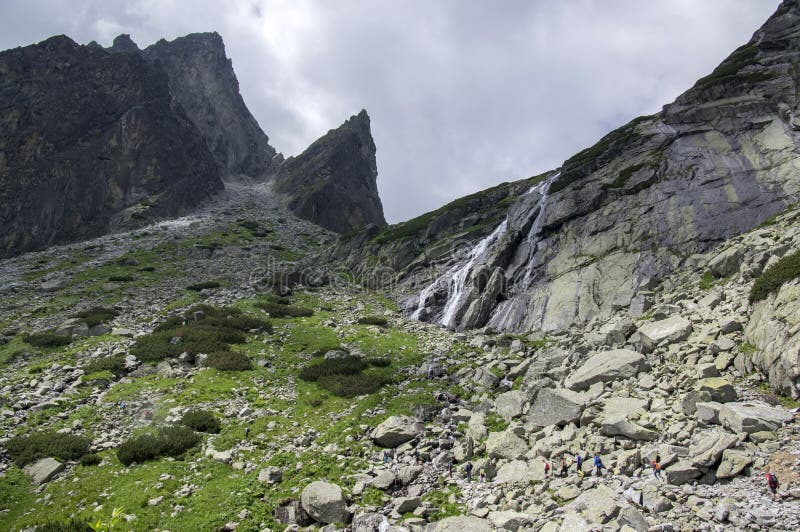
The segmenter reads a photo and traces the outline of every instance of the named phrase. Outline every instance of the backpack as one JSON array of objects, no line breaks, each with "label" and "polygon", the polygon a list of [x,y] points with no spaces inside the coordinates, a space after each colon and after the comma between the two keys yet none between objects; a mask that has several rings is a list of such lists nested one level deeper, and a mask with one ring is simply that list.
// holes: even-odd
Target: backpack
[{"label": "backpack", "polygon": [[768,479],[768,483],[770,487],[774,489],[778,487],[779,484],[778,479],[774,474],[770,473],[769,472]]}]

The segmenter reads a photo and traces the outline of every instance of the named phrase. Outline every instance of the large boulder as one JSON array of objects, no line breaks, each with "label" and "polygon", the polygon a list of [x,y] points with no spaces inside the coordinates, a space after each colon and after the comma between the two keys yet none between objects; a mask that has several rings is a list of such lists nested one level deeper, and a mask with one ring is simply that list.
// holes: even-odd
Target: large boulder
[{"label": "large boulder", "polygon": [[488,518],[495,527],[503,530],[514,531],[514,532],[521,528],[533,525],[534,519],[529,515],[524,513],[513,511],[494,511],[489,514]]},{"label": "large boulder", "polygon": [[675,485],[682,485],[701,476],[703,473],[688,460],[681,460],[667,467],[663,472],[667,483]]},{"label": "large boulder", "polygon": [[43,484],[49,481],[57,474],[62,471],[66,466],[62,463],[57,461],[53,458],[47,457],[49,458],[43,458],[25,466],[23,471],[30,476],[33,483],[37,485]]},{"label": "large boulder", "polygon": [[523,457],[529,449],[525,441],[510,430],[500,432],[496,432],[490,433],[486,443],[486,451],[490,457],[511,460],[515,460]]},{"label": "large boulder", "polygon": [[591,523],[600,524],[604,524],[615,518],[619,512],[622,506],[619,502],[616,493],[611,489],[603,484],[593,489],[586,491],[569,504],[569,507],[579,512]]},{"label": "large boulder", "polygon": [[585,400],[581,394],[568,389],[545,388],[539,391],[531,406],[528,416],[528,421],[537,427],[545,427],[551,425],[566,425],[579,419],[584,406]]},{"label": "large boulder", "polygon": [[514,460],[507,463],[500,467],[495,478],[495,483],[500,484],[527,484],[531,482],[543,480],[544,476],[543,462],[539,461],[533,461],[530,463],[520,460]]},{"label": "large boulder", "polygon": [[328,524],[335,523],[346,523],[349,519],[350,515],[346,507],[346,501],[340,487],[334,484],[322,481],[315,481],[308,485],[301,493],[301,501],[303,509],[317,522]]},{"label": "large boulder", "polygon": [[711,395],[711,400],[716,402],[723,403],[737,400],[737,394],[735,389],[731,383],[726,379],[721,377],[712,377],[699,380],[698,383],[698,388],[699,392],[707,392]]},{"label": "large boulder", "polygon": [[638,330],[642,347],[646,351],[651,351],[661,343],[670,344],[684,340],[690,335],[693,329],[691,322],[680,316],[676,315],[659,321],[645,323]]},{"label": "large boulder", "polygon": [[693,438],[689,449],[692,465],[696,466],[709,467],[716,465],[722,456],[724,451],[734,446],[739,442],[739,438],[735,435],[726,432],[722,430],[715,429],[696,433]]},{"label": "large boulder", "polygon": [[499,395],[495,401],[495,409],[498,415],[507,421],[519,416],[522,414],[525,401],[525,395],[520,391],[516,390],[512,390]]},{"label": "large boulder", "polygon": [[447,518],[437,522],[429,524],[425,529],[425,532],[492,532],[494,528],[489,520],[471,516],[457,516]]},{"label": "large boulder", "polygon": [[772,431],[791,421],[794,417],[792,413],[780,408],[772,407],[762,402],[731,402],[723,405],[720,410],[719,417],[720,424],[738,433],[745,433],[750,434],[762,431]]},{"label": "large boulder", "polygon": [[636,376],[641,371],[646,371],[651,368],[643,354],[627,349],[618,349],[596,353],[591,357],[576,371],[566,379],[565,386],[572,390],[586,390],[593,384],[599,382],[608,382],[619,379],[624,379]]},{"label": "large boulder", "polygon": [[753,459],[750,453],[746,451],[738,449],[728,449],[723,452],[721,461],[716,471],[716,478],[721,479],[730,478],[736,476],[752,463]]},{"label": "large boulder", "polygon": [[374,429],[371,436],[374,442],[380,446],[390,448],[395,448],[413,439],[421,434],[424,429],[423,425],[414,418],[409,416],[391,416]]},{"label": "large boulder", "polygon": [[615,397],[604,400],[600,432],[604,436],[622,436],[636,440],[652,441],[658,438],[657,432],[641,426],[636,421],[646,415],[646,401],[640,399]]},{"label": "large boulder", "polygon": [[745,252],[744,247],[730,247],[712,258],[708,265],[709,270],[717,277],[727,277],[738,272],[741,264],[741,259]]}]

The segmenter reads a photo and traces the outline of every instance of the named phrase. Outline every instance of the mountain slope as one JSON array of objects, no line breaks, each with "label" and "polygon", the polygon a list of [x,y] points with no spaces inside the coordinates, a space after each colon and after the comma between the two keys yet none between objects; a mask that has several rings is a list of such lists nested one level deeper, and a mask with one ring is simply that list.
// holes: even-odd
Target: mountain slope
[{"label": "mountain slope", "polygon": [[82,46],[61,35],[34,45],[0,53],[0,125],[0,257],[100,234],[122,220],[172,216],[186,211],[222,188],[219,169],[194,125],[171,100],[166,73],[136,53],[110,53],[96,46]]}]

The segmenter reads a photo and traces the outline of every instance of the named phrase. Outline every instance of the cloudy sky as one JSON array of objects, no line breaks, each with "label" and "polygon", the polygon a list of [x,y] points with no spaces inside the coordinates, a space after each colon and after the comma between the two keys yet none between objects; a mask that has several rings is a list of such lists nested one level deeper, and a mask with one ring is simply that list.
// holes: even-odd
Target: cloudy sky
[{"label": "cloudy sky", "polygon": [[224,0],[0,0],[0,50],[33,43],[55,34],[66,34],[82,44],[94,40],[107,47],[118,33],[129,33],[140,47],[193,32],[217,30],[223,37],[246,103],[278,150],[291,156],[364,107],[369,112],[378,153],[379,187],[388,221],[397,222],[432,209],[455,198],[501,182],[531,176],[560,165],[566,158],[637,115],[654,113],[711,70],[736,47],[744,43],[777,7],[778,0],[506,0],[502,2],[470,0]]}]

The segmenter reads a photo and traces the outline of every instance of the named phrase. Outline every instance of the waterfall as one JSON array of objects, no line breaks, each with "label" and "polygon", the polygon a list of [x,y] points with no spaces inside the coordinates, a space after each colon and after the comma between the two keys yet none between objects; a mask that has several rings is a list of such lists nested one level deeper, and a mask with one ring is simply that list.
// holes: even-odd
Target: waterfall
[{"label": "waterfall", "polygon": [[493,232],[475,245],[468,254],[466,261],[462,264],[457,264],[449,269],[423,290],[420,294],[417,308],[409,315],[413,319],[419,319],[429,297],[441,286],[446,285],[448,289],[448,299],[445,305],[442,316],[437,322],[442,325],[449,326],[454,326],[455,316],[465,293],[465,289],[469,276],[477,261],[484,256],[490,246],[506,231],[508,220],[504,220]]},{"label": "waterfall", "polygon": [[525,286],[529,284],[530,277],[532,273],[532,259],[535,253],[534,248],[534,240],[539,232],[544,221],[544,217],[548,200],[548,193],[551,183],[557,179],[560,175],[560,170],[545,180],[532,187],[528,193],[537,192],[542,194],[538,204],[539,211],[528,233],[526,240],[530,251],[525,273]]}]

